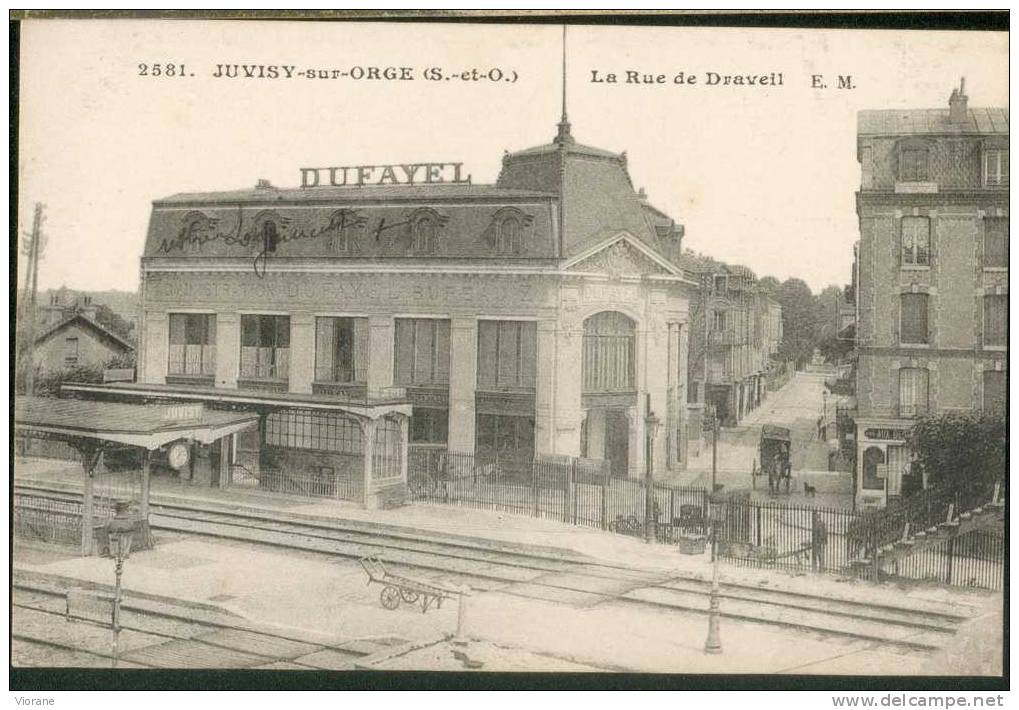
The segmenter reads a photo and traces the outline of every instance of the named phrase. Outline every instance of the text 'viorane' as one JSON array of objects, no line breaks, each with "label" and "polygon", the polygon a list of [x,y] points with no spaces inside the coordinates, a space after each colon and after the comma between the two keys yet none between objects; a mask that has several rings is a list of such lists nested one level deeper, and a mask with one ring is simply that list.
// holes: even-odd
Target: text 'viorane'
[{"label": "text 'viorane'", "polygon": [[341,187],[345,186],[358,187],[369,185],[409,185],[417,183],[449,183],[470,184],[471,175],[462,176],[462,163],[419,163],[415,164],[373,165],[313,168],[301,168],[301,188],[309,188],[323,186]]}]

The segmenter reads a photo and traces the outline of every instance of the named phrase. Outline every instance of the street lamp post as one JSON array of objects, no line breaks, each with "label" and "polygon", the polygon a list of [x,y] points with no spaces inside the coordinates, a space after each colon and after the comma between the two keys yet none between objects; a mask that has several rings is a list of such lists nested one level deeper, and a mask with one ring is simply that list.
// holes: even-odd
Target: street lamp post
[{"label": "street lamp post", "polygon": [[716,547],[719,522],[713,514],[711,522],[712,530],[712,584],[710,592],[708,628],[708,633],[704,649],[705,653],[712,654],[718,654],[722,653],[719,624],[720,617],[719,600],[719,565]]},{"label": "street lamp post", "polygon": [[116,500],[114,504],[114,517],[110,521],[107,527],[110,555],[115,561],[115,589],[112,624],[113,640],[112,667],[117,668],[119,653],[120,614],[121,608],[122,587],[121,583],[124,562],[129,556],[136,525],[136,521],[129,512],[130,502],[125,500]]},{"label": "street lamp post", "polygon": [[646,432],[646,464],[645,495],[645,541],[649,543],[655,539],[657,518],[653,484],[653,468],[654,440],[657,435],[661,422],[658,418],[650,409],[650,396],[648,396],[647,407],[647,412],[645,420]]}]

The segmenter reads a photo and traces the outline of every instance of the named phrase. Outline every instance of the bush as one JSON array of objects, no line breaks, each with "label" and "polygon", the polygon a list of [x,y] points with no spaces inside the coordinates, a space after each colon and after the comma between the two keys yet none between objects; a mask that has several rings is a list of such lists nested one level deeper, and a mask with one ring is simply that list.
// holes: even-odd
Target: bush
[{"label": "bush", "polygon": [[1007,433],[1004,416],[975,412],[947,412],[924,416],[917,421],[911,431],[909,443],[917,458],[917,463],[927,475],[929,486],[963,488],[971,485],[992,483],[1004,479],[1006,467]]}]

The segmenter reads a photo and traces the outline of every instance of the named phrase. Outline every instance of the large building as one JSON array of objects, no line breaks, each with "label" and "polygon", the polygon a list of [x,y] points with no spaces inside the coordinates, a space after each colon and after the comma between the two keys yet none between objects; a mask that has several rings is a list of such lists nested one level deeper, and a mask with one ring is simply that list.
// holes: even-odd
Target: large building
[{"label": "large building", "polygon": [[735,426],[750,412],[757,408],[767,395],[768,374],[782,339],[781,305],[758,285],[756,276],[748,267],[723,264],[714,260],[701,257],[694,260],[702,286],[698,300],[692,307],[689,365],[689,400],[691,410],[696,411],[699,405],[711,406],[723,426]]},{"label": "large building", "polygon": [[1004,411],[1006,398],[1008,275],[1008,110],[1004,108],[969,108],[964,84],[952,92],[947,109],[861,111],[858,120],[858,156],[863,179],[857,197],[859,232],[856,330],[858,353],[856,433],[858,501],[864,505],[881,505],[890,497],[901,496],[911,457],[904,440],[915,418],[923,413],[956,410]]},{"label": "large building", "polygon": [[641,476],[645,467],[645,418],[648,406],[663,423],[653,447],[656,471],[683,467],[687,455],[685,430],[689,304],[699,285],[680,265],[682,228],[633,188],[625,155],[575,143],[564,115],[553,143],[506,154],[495,185],[472,184],[458,163],[301,169],[301,188],[281,189],[262,181],[253,189],[172,196],[154,201],[141,268],[141,315],[137,383],[108,388],[120,398],[203,400],[261,412],[260,430],[239,438],[224,456],[247,466],[320,471],[323,477],[344,477],[368,430],[349,416],[355,405],[403,398],[414,407],[407,435],[412,449],[446,449],[524,461],[539,453],[608,459],[614,476]]}]

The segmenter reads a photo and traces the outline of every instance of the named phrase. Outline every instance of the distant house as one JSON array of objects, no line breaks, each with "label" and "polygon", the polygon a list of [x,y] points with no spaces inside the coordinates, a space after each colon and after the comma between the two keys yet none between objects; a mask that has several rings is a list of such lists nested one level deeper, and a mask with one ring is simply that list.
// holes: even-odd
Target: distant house
[{"label": "distant house", "polygon": [[113,358],[134,352],[134,348],[131,344],[82,313],[75,313],[53,325],[36,338],[34,355],[37,373],[43,374],[80,366],[100,366]]}]

